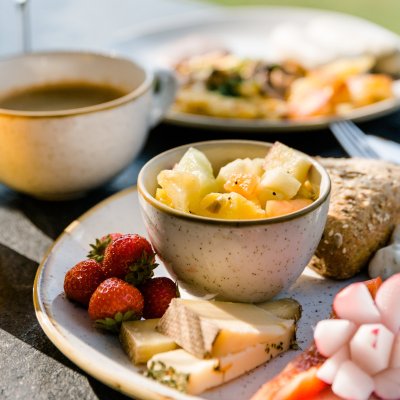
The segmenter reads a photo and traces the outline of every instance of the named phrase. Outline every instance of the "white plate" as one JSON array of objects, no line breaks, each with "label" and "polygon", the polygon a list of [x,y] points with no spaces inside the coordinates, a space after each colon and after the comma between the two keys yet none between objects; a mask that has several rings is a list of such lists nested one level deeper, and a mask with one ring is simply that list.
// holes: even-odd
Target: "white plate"
[{"label": "white plate", "polygon": [[[344,14],[313,9],[280,7],[238,7],[236,8],[217,8],[213,11],[199,12],[176,19],[161,20],[156,23],[137,26],[118,35],[112,46],[114,50],[139,61],[151,68],[170,67],[173,62],[183,56],[223,47],[229,49],[238,55],[263,58],[276,61],[289,57],[313,63],[327,61],[343,56],[359,55],[367,52],[379,55],[400,50],[400,37],[391,32],[366,20]],[[323,117],[304,122],[288,121],[251,120],[220,118],[170,111],[164,121],[175,124],[210,129],[263,131],[270,130],[306,130],[326,127],[337,118],[329,118]],[[347,118],[359,121],[375,118],[397,110],[400,105],[400,92],[397,99],[388,100],[358,109],[349,114]]]},{"label": "white plate", "polygon": [[[66,299],[63,292],[64,275],[74,264],[85,258],[90,244],[96,237],[100,237],[107,233],[114,232],[146,234],[140,214],[136,188],[131,188],[117,194],[102,202],[69,225],[50,250],[39,267],[34,284],[34,304],[38,321],[46,334],[62,353],[90,375],[119,391],[136,398],[151,399],[159,399],[172,398],[180,400],[198,399],[221,400],[247,400],[265,382],[270,379],[282,369],[298,352],[292,350],[234,381],[204,393],[201,397],[193,397],[176,391],[143,376],[138,368],[132,365],[122,350],[116,337],[95,330],[91,325],[86,310],[76,306]],[[321,319],[328,317],[333,296],[338,290],[349,282],[336,282],[323,279],[307,269],[289,291],[281,296],[290,296],[298,300],[303,305],[303,314],[298,327],[298,344],[305,349],[312,338],[312,327]],[[156,275],[168,275],[161,264],[156,270]]]}]

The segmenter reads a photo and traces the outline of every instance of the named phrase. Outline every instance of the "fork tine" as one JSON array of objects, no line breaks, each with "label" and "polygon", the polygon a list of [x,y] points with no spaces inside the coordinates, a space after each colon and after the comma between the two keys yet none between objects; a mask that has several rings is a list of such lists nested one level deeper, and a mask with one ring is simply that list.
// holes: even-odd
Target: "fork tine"
[{"label": "fork tine", "polygon": [[363,150],[359,148],[350,140],[348,136],[344,131],[342,127],[339,123],[335,123],[330,125],[330,127],[334,135],[339,142],[349,155],[353,157],[368,157],[363,151]]},{"label": "fork tine", "polygon": [[373,150],[367,141],[367,137],[362,130],[357,127],[353,122],[349,121],[342,121],[342,125],[343,129],[355,144],[358,147],[364,151],[368,158],[373,158],[378,159],[379,157],[377,153]]},{"label": "fork tine", "polygon": [[367,158],[379,159],[380,158],[376,152],[371,148],[366,139],[366,135],[353,123],[349,121],[338,121],[330,126],[332,131],[337,139],[342,145],[345,150],[352,156],[359,156]]}]

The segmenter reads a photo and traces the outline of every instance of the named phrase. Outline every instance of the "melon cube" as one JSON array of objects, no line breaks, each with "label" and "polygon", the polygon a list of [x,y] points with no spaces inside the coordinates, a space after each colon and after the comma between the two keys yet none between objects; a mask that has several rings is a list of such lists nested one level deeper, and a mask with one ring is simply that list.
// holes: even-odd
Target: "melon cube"
[{"label": "melon cube", "polygon": [[307,158],[297,151],[279,142],[275,142],[271,149],[265,158],[264,168],[266,171],[280,167],[289,174],[295,178],[302,183],[306,180],[309,170],[312,164]]},{"label": "melon cube", "polygon": [[309,199],[293,199],[289,200],[268,200],[266,203],[266,217],[274,217],[289,214],[297,211],[306,207],[312,203],[313,201]]},{"label": "melon cube", "polygon": [[338,351],[348,342],[356,331],[357,327],[353,322],[342,319],[330,319],[319,321],[314,330],[314,339],[318,350],[324,357],[329,357]]},{"label": "melon cube", "polygon": [[200,151],[196,149],[191,147],[186,152],[181,159],[178,164],[176,164],[173,170],[192,174],[200,181],[199,196],[202,197],[208,193],[216,191],[217,187],[216,181],[213,173],[213,169],[211,164],[205,154]]},{"label": "melon cube", "polygon": [[248,199],[251,199],[255,197],[255,192],[260,179],[259,176],[250,174],[238,174],[240,173],[231,175],[229,179],[225,182],[224,187],[225,192],[235,192],[240,194]]},{"label": "melon cube", "polygon": [[298,191],[301,185],[301,183],[294,177],[281,168],[277,167],[269,170],[264,173],[257,188],[257,195],[262,206],[265,206],[266,201],[271,200],[288,200],[294,197]]},{"label": "melon cube", "polygon": [[374,382],[372,378],[360,368],[350,360],[343,362],[342,364],[337,372],[332,385],[332,390],[336,395],[345,399],[360,400],[367,400],[374,390]]},{"label": "melon cube", "polygon": [[400,399],[400,369],[389,369],[385,370],[374,376],[375,390],[375,394],[379,396],[379,398],[387,400],[396,400]]},{"label": "melon cube", "polygon": [[382,324],[365,324],[360,326],[352,339],[350,343],[350,351],[352,360],[359,366],[369,374],[373,375],[388,368],[394,339],[394,334]]},{"label": "melon cube", "polygon": [[251,158],[237,159],[227,164],[221,168],[216,179],[217,183],[221,189],[229,179],[231,179],[232,175],[239,174],[255,175],[256,176],[261,177],[264,172],[265,172],[263,168],[264,160],[261,158],[250,159]]},{"label": "melon cube", "polygon": [[329,358],[318,368],[317,373],[317,377],[321,380],[329,384],[332,384],[337,373],[341,365],[350,358],[350,354],[347,344],[339,350]]}]

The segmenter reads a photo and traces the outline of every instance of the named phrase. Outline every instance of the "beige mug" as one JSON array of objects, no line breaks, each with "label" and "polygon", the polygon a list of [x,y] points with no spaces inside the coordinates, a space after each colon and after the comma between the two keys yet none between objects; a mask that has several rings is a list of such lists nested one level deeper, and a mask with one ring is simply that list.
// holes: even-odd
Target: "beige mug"
[{"label": "beige mug", "polygon": [[[50,111],[23,111],[0,108],[0,182],[16,190],[39,198],[55,200],[75,197],[108,181],[130,163],[139,152],[144,144],[149,129],[158,123],[172,103],[176,88],[176,83],[172,74],[167,71],[151,72],[130,60],[96,53],[78,52],[48,52],[28,54],[0,60],[0,99],[3,95],[29,87],[51,84],[66,81],[80,81],[95,84],[106,84],[123,89],[125,94],[111,101],[80,108]],[[154,91],[154,78],[159,80],[159,91]]]}]

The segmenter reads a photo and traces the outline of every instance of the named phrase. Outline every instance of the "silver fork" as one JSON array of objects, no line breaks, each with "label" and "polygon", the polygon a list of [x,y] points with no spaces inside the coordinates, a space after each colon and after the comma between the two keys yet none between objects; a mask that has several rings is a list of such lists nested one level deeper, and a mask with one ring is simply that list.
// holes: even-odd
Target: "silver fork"
[{"label": "silver fork", "polygon": [[369,144],[367,140],[367,135],[352,122],[353,121],[344,120],[342,121],[334,122],[329,126],[332,132],[338,141],[350,156],[355,157],[362,157],[366,158],[379,159],[380,157],[376,152]]}]

